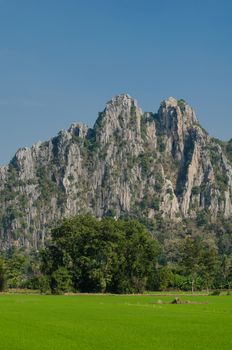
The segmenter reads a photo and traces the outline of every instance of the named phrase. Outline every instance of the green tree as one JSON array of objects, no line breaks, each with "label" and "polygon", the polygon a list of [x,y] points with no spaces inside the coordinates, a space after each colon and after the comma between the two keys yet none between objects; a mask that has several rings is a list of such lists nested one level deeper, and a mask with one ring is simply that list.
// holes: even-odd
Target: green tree
[{"label": "green tree", "polygon": [[149,280],[149,289],[152,290],[164,290],[168,288],[172,283],[173,279],[173,274],[171,270],[168,266],[162,266],[154,270],[154,272],[152,276],[151,280]]},{"label": "green tree", "polygon": [[4,291],[6,288],[7,281],[6,272],[4,259],[0,258],[0,292]]},{"label": "green tree", "polygon": [[9,288],[17,288],[21,287],[24,281],[24,277],[25,257],[24,255],[19,253],[15,250],[13,250],[10,254],[10,255],[6,260],[6,271],[8,283]]},{"label": "green tree", "polygon": [[213,287],[213,285],[217,272],[219,268],[219,258],[217,248],[214,243],[210,240],[205,240],[202,242],[202,246],[200,254],[201,254],[201,265],[200,274],[204,282],[204,286],[208,289]]},{"label": "green tree", "polygon": [[196,281],[200,271],[201,259],[201,250],[202,248],[200,239],[196,238],[195,239],[190,236],[187,236],[183,241],[180,247],[181,260],[180,263],[183,273],[189,277],[191,281],[191,286],[192,292],[194,292],[195,286]]},{"label": "green tree", "polygon": [[61,267],[52,273],[51,280],[51,289],[54,294],[60,294],[71,291],[73,289],[72,284],[71,275],[69,271],[64,267]]},{"label": "green tree", "polygon": [[58,226],[52,230],[52,244],[46,248],[42,255],[42,269],[45,274],[51,278],[51,288],[54,293],[72,288],[77,291],[86,292],[142,292],[146,287],[148,279],[155,267],[156,259],[158,252],[158,248],[157,244],[148,232],[144,226],[133,220],[126,221],[120,220],[116,221],[111,218],[106,218],[98,220],[90,216],[78,216],[71,219],[66,219]]}]

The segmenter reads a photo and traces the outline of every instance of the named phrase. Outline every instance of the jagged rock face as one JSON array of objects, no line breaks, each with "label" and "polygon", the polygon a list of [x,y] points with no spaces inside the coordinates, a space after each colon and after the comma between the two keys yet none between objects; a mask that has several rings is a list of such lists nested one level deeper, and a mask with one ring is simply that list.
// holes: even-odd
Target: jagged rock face
[{"label": "jagged rock face", "polygon": [[68,131],[62,131],[50,141],[36,144],[30,148],[23,148],[18,151],[8,166],[0,167],[0,217],[1,247],[6,248],[12,245],[37,248],[44,243],[49,227],[62,218],[80,213],[90,213],[98,217],[109,215],[117,217],[146,217],[152,219],[159,215],[177,220],[188,217],[193,218],[201,211],[206,210],[214,217],[221,216],[228,217],[232,215],[231,195],[232,191],[232,168],[229,160],[219,144],[209,136],[200,126],[192,108],[183,101],[170,98],[161,103],[158,113],[143,113],[136,101],[126,94],[112,98],[98,118],[93,129],[81,124],[73,124]]}]

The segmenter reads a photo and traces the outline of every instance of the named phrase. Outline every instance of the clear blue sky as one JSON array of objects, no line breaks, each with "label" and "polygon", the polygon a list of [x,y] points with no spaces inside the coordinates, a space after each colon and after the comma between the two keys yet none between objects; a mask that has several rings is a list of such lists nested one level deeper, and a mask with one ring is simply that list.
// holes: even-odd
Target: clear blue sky
[{"label": "clear blue sky", "polygon": [[39,140],[45,140],[56,134],[59,129],[66,128],[74,121],[82,121],[92,126],[98,112],[104,108],[105,102],[118,93],[127,92],[137,99],[143,110],[156,111],[161,100],[169,96],[186,99],[194,108],[202,124],[212,135],[224,139],[232,138],[232,0],[114,0],[0,0],[0,164],[8,162],[18,147],[28,146]]}]

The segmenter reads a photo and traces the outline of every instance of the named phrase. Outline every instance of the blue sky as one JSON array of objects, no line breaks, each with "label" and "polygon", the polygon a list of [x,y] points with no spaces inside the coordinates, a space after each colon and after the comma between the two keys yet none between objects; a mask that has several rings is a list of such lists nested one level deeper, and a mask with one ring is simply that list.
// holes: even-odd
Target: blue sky
[{"label": "blue sky", "polygon": [[138,100],[141,107],[147,111],[156,111],[161,100],[169,96],[186,99],[194,108],[202,125],[214,136],[224,139],[232,138],[232,20],[232,0],[155,0],[151,1],[105,0],[0,0],[0,164],[7,163],[20,146],[29,146],[39,140],[45,140],[55,135],[58,130],[69,127],[73,121],[81,121],[92,126],[99,111],[103,110],[106,101],[118,93],[127,92]]}]

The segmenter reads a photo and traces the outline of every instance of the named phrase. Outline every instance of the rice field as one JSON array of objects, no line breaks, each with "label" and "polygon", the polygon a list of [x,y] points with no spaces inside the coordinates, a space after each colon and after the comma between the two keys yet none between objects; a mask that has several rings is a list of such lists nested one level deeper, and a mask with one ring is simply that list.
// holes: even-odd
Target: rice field
[{"label": "rice field", "polygon": [[8,295],[0,295],[0,350],[94,350],[98,349],[123,350],[146,350],[151,349],[164,350],[223,350],[232,349],[232,296],[180,296],[183,301],[190,301],[190,304],[173,305],[169,303],[173,300],[173,296],[152,295],[132,296],[97,295],[53,296],[6,294]]}]

